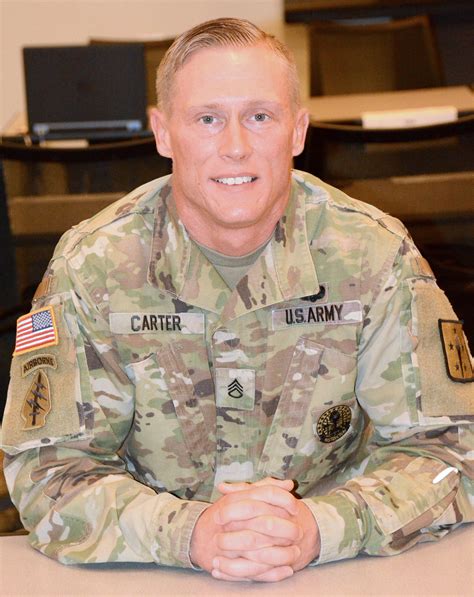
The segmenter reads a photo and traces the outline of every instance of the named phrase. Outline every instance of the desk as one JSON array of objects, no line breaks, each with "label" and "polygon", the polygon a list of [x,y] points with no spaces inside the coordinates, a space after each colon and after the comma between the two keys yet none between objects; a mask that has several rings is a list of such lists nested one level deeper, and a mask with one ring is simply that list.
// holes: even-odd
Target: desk
[{"label": "desk", "polygon": [[[474,112],[474,90],[467,86],[454,86],[447,87],[385,92],[366,94],[356,94],[313,97],[303,97],[303,105],[309,109],[312,121],[335,121],[360,120],[362,112],[367,111],[409,109],[446,106],[451,105],[456,107],[459,112]],[[27,130],[26,113],[18,113],[10,122],[2,133],[6,136],[24,135]]]},{"label": "desk", "polygon": [[310,595],[319,597],[330,596],[423,596],[446,595],[460,597],[471,595],[474,582],[474,525],[465,525],[438,543],[424,543],[399,556],[380,558],[360,556],[354,560],[347,560],[304,570],[281,583],[269,584],[247,583],[230,583],[216,580],[204,573],[173,568],[160,568],[152,564],[95,565],[84,567],[66,567],[31,550],[24,536],[0,537],[0,566],[1,594],[7,596],[55,596],[130,595],[188,596],[268,596]]},{"label": "desk", "polygon": [[375,93],[369,94],[357,94],[330,96],[312,97],[304,99],[304,104],[309,110],[312,121],[331,121],[360,120],[362,112],[369,111],[411,109],[428,107],[455,106],[459,112],[474,112],[474,92],[467,86],[454,86],[450,87],[397,91]]}]

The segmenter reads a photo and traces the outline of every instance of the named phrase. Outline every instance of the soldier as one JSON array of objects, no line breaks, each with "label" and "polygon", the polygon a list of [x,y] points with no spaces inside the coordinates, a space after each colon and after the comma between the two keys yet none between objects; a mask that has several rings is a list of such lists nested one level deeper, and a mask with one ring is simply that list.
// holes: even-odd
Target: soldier
[{"label": "soldier", "polygon": [[309,116],[300,106],[295,65],[285,46],[246,21],[219,18],[180,35],[158,69],[158,107],[151,115],[158,152],[173,159],[173,174],[146,184],[63,236],[35,297],[32,312],[19,319],[3,438],[9,489],[35,549],[66,564],[119,561],[148,562],[205,569],[218,579],[277,581],[310,564],[320,564],[361,554],[394,555],[421,541],[436,540],[463,521],[473,520],[468,454],[472,449],[474,404],[472,362],[459,320],[403,226],[396,220],[305,173],[291,170],[293,157],[302,151]]}]

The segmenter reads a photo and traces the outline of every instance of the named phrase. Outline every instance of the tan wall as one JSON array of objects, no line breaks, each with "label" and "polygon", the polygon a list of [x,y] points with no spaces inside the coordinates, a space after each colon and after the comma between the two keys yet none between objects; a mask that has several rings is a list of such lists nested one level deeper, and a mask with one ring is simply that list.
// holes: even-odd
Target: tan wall
[{"label": "tan wall", "polygon": [[202,21],[223,16],[234,16],[247,18],[272,33],[280,35],[283,29],[283,0],[128,0],[0,0],[0,129],[4,128],[14,115],[25,109],[22,59],[21,48],[26,45],[70,45],[86,43],[90,36],[103,36],[131,38],[138,36],[145,38],[159,35],[172,36]]}]

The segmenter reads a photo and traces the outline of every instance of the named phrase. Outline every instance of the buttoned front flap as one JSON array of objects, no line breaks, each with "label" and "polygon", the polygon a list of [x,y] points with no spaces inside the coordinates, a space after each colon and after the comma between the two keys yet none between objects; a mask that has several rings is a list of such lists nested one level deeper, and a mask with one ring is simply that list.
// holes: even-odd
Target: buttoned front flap
[{"label": "buttoned front flap", "polygon": [[170,342],[167,346],[143,360],[127,366],[127,372],[135,385],[135,418],[133,427],[127,441],[125,456],[138,477],[144,482],[158,490],[173,491],[189,499],[197,493],[200,486],[213,478],[215,447],[215,431],[211,413],[202,409],[197,391],[177,347]]},{"label": "buttoned front flap", "polygon": [[336,349],[326,347],[303,336],[298,340],[288,369],[279,401],[261,458],[259,469],[260,475],[298,480],[298,492],[303,496],[316,481],[336,470],[358,446],[363,417],[355,397],[356,359]]}]

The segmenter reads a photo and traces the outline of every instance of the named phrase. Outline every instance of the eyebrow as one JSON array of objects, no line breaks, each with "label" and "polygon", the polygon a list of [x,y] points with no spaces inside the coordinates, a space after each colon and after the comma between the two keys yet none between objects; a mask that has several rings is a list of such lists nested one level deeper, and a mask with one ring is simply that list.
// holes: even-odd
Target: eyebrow
[{"label": "eyebrow", "polygon": [[[263,99],[255,99],[257,100],[252,100],[244,105],[244,109],[248,109],[263,108],[268,109],[272,111],[278,111],[284,109],[284,106],[279,102],[273,100]],[[211,103],[193,106],[190,107],[188,111],[189,114],[195,114],[200,112],[210,110],[208,111],[219,110],[225,108],[225,103],[217,102],[213,102]]]}]

